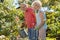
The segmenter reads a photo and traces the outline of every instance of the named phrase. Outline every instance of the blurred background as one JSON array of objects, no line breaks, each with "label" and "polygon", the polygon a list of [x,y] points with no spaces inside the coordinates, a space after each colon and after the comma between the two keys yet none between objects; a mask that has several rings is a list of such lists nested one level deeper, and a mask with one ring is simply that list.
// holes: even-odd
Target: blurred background
[{"label": "blurred background", "polygon": [[[0,0],[0,40],[19,40],[17,38],[20,38],[19,34],[20,32],[19,31],[23,25],[23,29],[24,27],[27,33],[27,27],[23,24],[22,24],[24,20],[24,16],[22,10],[20,10],[20,4],[23,3],[27,3],[30,7],[32,3],[32,2],[36,0]],[[60,40],[60,0],[40,0],[42,3],[44,10],[48,10],[46,12],[47,21],[46,21],[48,28],[47,26],[46,35],[46,40]],[[24,37],[26,38],[21,38],[20,40],[24,40],[24,39],[28,40],[28,37]]]}]

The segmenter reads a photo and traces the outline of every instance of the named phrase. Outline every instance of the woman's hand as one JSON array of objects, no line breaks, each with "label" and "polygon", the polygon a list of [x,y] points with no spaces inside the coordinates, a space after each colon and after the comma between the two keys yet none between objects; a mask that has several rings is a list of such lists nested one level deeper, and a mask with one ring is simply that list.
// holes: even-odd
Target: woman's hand
[{"label": "woman's hand", "polygon": [[39,30],[40,28],[41,27],[35,26],[34,30]]}]

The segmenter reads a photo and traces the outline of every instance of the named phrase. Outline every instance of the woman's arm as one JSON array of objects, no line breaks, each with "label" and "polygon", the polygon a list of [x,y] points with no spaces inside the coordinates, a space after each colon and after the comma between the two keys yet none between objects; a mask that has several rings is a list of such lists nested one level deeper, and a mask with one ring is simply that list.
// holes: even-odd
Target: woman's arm
[{"label": "woman's arm", "polygon": [[45,22],[44,17],[44,13],[42,12],[40,12],[40,16],[41,22],[39,26],[40,29],[44,24]]}]

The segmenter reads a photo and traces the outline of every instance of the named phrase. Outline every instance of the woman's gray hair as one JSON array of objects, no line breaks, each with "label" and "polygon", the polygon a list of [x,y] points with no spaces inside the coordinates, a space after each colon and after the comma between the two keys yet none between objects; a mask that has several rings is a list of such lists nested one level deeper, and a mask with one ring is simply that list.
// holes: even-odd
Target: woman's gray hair
[{"label": "woman's gray hair", "polygon": [[41,1],[37,0],[33,2],[31,6],[33,7],[35,3],[39,3],[42,8],[42,4]]}]

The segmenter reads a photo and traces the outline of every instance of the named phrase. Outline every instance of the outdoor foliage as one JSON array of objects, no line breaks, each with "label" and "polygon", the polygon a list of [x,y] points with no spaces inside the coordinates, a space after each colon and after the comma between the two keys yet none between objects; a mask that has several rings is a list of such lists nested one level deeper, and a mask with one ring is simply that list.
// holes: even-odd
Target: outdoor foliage
[{"label": "outdoor foliage", "polygon": [[46,13],[47,15],[47,21],[48,29],[51,29],[46,33],[48,33],[48,37],[49,36],[55,37],[56,36],[58,31],[60,31],[60,13],[58,12],[48,12]]},{"label": "outdoor foliage", "polygon": [[[10,5],[10,8],[8,8],[9,3],[7,2],[7,0],[4,1],[4,3],[0,3],[0,35],[6,35],[7,36],[10,35],[12,29],[14,32],[17,32],[17,29],[18,29],[18,25],[21,26],[22,22],[24,20],[23,18],[24,18],[23,13],[20,9],[16,9],[13,6]],[[8,3],[8,4],[7,3]],[[11,9],[10,8],[11,8]],[[15,34],[14,35],[15,35]]]},{"label": "outdoor foliage", "polygon": [[[17,9],[16,10],[14,6],[12,6],[12,4],[13,0],[4,0],[4,2],[2,3],[0,3],[0,35],[4,35],[9,37],[11,34],[11,32],[14,36],[18,35],[18,27],[19,29],[22,25],[23,20],[24,22],[24,15],[22,11],[23,10]],[[47,11],[46,13],[47,21],[46,22],[49,30],[47,32],[47,36],[52,37],[50,36],[54,37],[58,34],[60,34],[60,0],[49,0],[51,1],[47,0],[43,1],[45,0],[41,0],[43,4],[43,6],[48,6],[49,8],[50,9],[55,11],[51,12]],[[8,1],[9,1],[9,2],[8,3]]]}]

